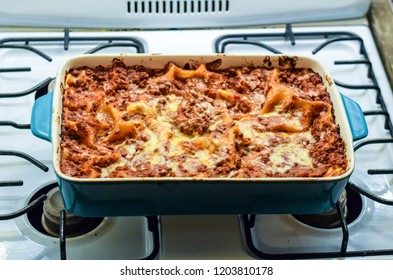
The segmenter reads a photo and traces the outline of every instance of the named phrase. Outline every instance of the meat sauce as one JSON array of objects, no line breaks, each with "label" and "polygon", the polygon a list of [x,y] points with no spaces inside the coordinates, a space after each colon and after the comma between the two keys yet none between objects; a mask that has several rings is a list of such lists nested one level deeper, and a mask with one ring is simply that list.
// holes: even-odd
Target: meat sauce
[{"label": "meat sauce", "polygon": [[151,69],[140,66],[126,66],[120,61],[114,61],[113,65],[107,67],[99,66],[94,68],[82,67],[69,70],[64,83],[61,131],[61,171],[67,175],[80,178],[167,177],[251,178],[272,177],[324,177],[340,175],[346,171],[347,163],[344,144],[339,133],[339,126],[335,123],[332,104],[321,77],[310,69],[291,68],[283,70],[267,67],[239,67],[218,69],[216,64],[203,64],[182,68],[170,63],[163,69]]}]

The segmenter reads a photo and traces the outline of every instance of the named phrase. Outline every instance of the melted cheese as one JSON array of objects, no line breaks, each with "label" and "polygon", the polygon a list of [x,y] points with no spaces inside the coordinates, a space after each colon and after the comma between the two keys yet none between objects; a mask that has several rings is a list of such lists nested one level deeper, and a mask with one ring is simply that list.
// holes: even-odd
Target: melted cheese
[{"label": "melted cheese", "polygon": [[108,177],[110,173],[118,167],[124,166],[127,162],[128,161],[124,158],[121,158],[119,161],[101,169],[101,177],[104,178]]},{"label": "melted cheese", "polygon": [[159,147],[160,146],[160,142],[158,136],[153,131],[148,128],[147,128],[143,131],[149,136],[149,140],[144,144],[143,149],[146,154],[153,154]]},{"label": "melted cheese", "polygon": [[274,168],[270,171],[276,170],[280,173],[283,173],[295,166],[295,164],[310,167],[312,167],[312,160],[307,149],[301,145],[293,143],[288,143],[286,144],[282,144],[276,147],[275,147],[274,151],[270,154],[270,160],[272,163]]},{"label": "melted cheese", "polygon": [[174,112],[177,110],[182,100],[182,98],[181,96],[177,96],[173,94],[171,94],[167,96],[167,103],[166,107],[169,111]]}]

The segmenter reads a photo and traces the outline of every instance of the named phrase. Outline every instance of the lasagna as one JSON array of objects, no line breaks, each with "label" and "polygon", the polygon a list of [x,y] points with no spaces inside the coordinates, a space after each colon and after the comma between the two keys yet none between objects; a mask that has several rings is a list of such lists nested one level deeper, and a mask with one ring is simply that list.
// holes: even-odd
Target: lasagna
[{"label": "lasagna", "polygon": [[120,60],[114,60],[111,66],[85,67],[75,68],[68,71],[63,85],[60,154],[60,169],[65,175],[81,178],[184,177],[215,178],[324,177],[338,176],[347,170],[345,146],[339,132],[339,127],[335,122],[331,100],[319,74],[305,68],[280,69],[272,67],[246,66],[220,69],[218,60],[204,64],[179,66],[169,62],[163,69],[151,69],[141,65],[127,66]]}]

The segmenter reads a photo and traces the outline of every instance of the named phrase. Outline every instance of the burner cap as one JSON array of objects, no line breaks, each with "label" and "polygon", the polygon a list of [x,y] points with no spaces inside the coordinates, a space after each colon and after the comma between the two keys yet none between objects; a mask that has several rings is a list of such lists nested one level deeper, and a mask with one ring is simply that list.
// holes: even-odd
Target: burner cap
[{"label": "burner cap", "polygon": [[[60,221],[60,214],[64,207],[63,201],[58,187],[51,189],[47,194],[47,198],[44,202],[43,209],[43,213],[41,218],[41,222],[43,227],[50,235],[59,237]],[[72,214],[67,212],[66,219],[66,236],[70,237],[75,236],[81,235],[91,230],[91,228],[94,223],[95,218],[77,217]]]}]

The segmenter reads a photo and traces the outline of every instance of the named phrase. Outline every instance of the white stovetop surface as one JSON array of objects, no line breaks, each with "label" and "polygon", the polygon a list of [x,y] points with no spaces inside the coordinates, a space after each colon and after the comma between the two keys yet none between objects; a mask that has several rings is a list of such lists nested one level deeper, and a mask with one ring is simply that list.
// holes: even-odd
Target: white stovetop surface
[{"label": "white stovetop surface", "polygon": [[[161,249],[160,259],[247,259],[251,258],[243,247],[238,216],[161,216]],[[29,130],[20,130],[10,127],[0,127],[0,148],[6,150],[18,150],[28,153],[50,167],[50,171],[46,173],[22,159],[13,157],[0,157],[0,180],[24,180],[24,185],[20,187],[0,187],[0,214],[13,212],[25,205],[35,191],[46,183],[55,181],[51,163],[51,144],[34,137]],[[107,219],[104,224],[88,235],[68,240],[67,245],[70,258],[81,258],[84,253],[89,252],[87,258],[136,258],[146,255],[151,249],[151,236],[144,233],[145,219],[138,217],[116,217]],[[323,248],[330,250],[338,250],[341,244],[340,230],[320,230],[303,225],[296,221],[289,215],[261,215],[257,217],[256,236],[263,233],[272,242],[270,250],[280,252],[284,247],[293,251]],[[0,49],[0,67],[18,67],[31,66],[33,70],[22,75],[13,73],[0,73],[0,93],[21,91],[34,85],[48,77],[54,77],[59,64],[67,58],[85,51],[95,46],[88,47],[71,44],[68,52],[64,53],[58,45],[36,46],[54,58],[51,63],[38,56],[31,57],[31,52],[11,49]],[[208,54],[213,52],[213,40],[221,35],[231,33],[284,32],[284,28],[273,29],[220,30],[136,31],[115,32],[115,36],[136,36],[146,43],[147,52],[154,53]],[[0,222],[0,259],[58,258],[58,239],[47,238],[30,227],[25,216],[13,220]],[[391,221],[393,214],[393,208],[377,204],[367,199],[363,199],[364,206],[361,215],[350,227],[350,239],[348,250],[366,249],[370,246],[385,248],[393,248],[393,227]],[[359,55],[359,46],[357,42],[344,42],[326,48],[314,56],[322,61],[336,78],[344,83],[364,84],[363,75],[353,75],[358,71],[363,74],[367,70],[362,66],[335,66],[333,60],[357,59]],[[390,186],[392,182],[392,176],[364,176],[361,171],[366,168],[364,164],[379,158],[393,166],[391,155],[391,147],[385,145],[371,148],[357,154],[359,162],[353,177],[357,184],[367,187],[364,182],[369,182],[371,187],[375,187],[382,196],[391,197]],[[393,95],[390,88],[370,32],[367,26],[333,26],[334,31],[348,31],[358,34],[363,38],[386,103],[393,109]],[[34,95],[12,99],[0,99],[0,120],[10,120],[20,123],[29,123]],[[288,41],[281,43],[272,41],[272,45],[284,53],[304,55],[312,55],[311,51],[326,39],[314,39],[306,42],[299,40],[295,47]],[[380,108],[375,103],[375,94],[363,90],[357,91],[342,89],[343,93],[355,99],[365,109],[369,110]],[[382,137],[389,137],[387,131],[379,128],[384,121],[378,117],[367,118],[370,131],[369,138]],[[44,33],[2,32],[0,38],[19,36],[42,36]],[[313,28],[300,26],[293,31],[324,31],[333,29],[327,25]],[[62,32],[45,32],[44,36],[62,36]],[[240,52],[260,53],[259,49],[251,49],[247,47]],[[108,32],[98,32],[96,36],[106,36]],[[90,33],[81,32],[77,36],[90,36]],[[239,52],[236,48],[229,48],[228,52]],[[339,50],[339,57],[330,57]],[[109,232],[113,234],[113,238],[107,237]],[[264,220],[263,224],[258,224],[259,219]],[[130,50],[117,50],[124,53]]]}]

